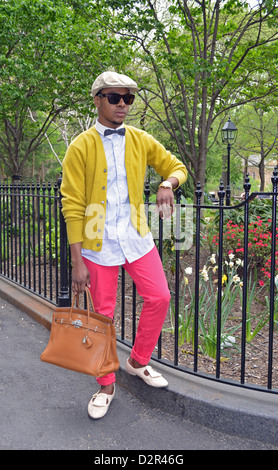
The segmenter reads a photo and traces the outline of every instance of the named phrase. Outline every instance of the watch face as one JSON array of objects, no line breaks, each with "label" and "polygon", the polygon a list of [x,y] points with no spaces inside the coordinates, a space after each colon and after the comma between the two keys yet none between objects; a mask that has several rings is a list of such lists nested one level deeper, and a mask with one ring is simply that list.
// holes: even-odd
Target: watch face
[{"label": "watch face", "polygon": [[166,181],[165,181],[163,182],[162,182],[160,186],[164,187],[165,188],[172,188],[172,186],[170,182]]}]

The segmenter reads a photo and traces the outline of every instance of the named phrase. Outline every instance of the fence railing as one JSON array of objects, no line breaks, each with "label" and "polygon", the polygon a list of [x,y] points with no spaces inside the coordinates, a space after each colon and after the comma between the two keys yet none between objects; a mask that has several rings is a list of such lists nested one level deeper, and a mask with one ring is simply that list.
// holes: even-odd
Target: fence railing
[{"label": "fence railing", "polygon": [[[276,285],[277,188],[278,174],[276,169],[272,177],[273,191],[266,193],[250,193],[250,182],[247,176],[244,185],[244,197],[239,203],[232,206],[225,205],[225,193],[222,183],[219,188],[217,205],[201,204],[202,194],[200,186],[196,188],[196,203],[192,205],[181,203],[181,191],[176,191],[176,203],[174,216],[171,221],[162,221],[155,210],[155,204],[149,202],[149,188],[146,184],[145,197],[145,207],[151,229],[161,257],[172,296],[169,312],[154,354],[154,359],[184,372],[227,383],[274,393],[278,393],[278,301]],[[59,306],[69,305],[71,297],[71,282],[70,257],[65,225],[61,210],[59,183],[54,185],[17,183],[0,185],[0,275]],[[118,340],[130,346],[134,342],[142,299],[137,295],[134,283],[122,268],[119,276],[118,299],[115,315],[115,322]]]},{"label": "fence railing", "polygon": [[38,295],[47,299],[55,304],[59,304],[60,274],[59,264],[60,252],[60,225],[59,202],[59,189],[57,184],[40,185],[15,183],[17,184],[1,184],[0,189],[0,238],[1,242],[0,259],[1,275],[17,283]]}]

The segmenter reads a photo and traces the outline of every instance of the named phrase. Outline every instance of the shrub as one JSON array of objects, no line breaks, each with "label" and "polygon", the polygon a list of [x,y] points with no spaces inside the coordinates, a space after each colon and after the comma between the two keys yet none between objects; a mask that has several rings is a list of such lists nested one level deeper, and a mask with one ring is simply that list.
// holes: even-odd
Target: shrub
[{"label": "shrub", "polygon": [[[248,248],[249,268],[257,268],[257,270],[262,272],[263,276],[270,277],[271,253],[271,240],[272,242],[271,225],[272,222],[270,218],[266,222],[262,220],[261,216],[256,216],[256,219],[249,223],[248,230]],[[228,255],[232,253],[243,261],[244,255],[244,226],[233,222],[231,219],[226,223],[223,235],[223,253]],[[212,244],[218,247],[219,235],[217,234],[212,237]],[[278,260],[276,260],[276,269],[278,274]],[[278,238],[278,232],[275,237]],[[276,252],[277,257],[278,252]]]}]

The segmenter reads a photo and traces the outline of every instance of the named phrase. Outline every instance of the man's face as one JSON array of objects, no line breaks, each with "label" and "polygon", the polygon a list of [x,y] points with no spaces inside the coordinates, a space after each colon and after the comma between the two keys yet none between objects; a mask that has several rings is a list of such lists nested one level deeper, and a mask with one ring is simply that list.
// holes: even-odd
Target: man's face
[{"label": "man's face", "polygon": [[[120,126],[124,121],[129,109],[129,105],[126,105],[122,98],[118,104],[110,104],[107,97],[94,96],[94,101],[95,105],[98,110],[98,119],[101,124],[107,127],[116,128]],[[105,88],[101,90],[101,93],[117,93],[123,95],[129,93],[129,88],[116,88]]]}]

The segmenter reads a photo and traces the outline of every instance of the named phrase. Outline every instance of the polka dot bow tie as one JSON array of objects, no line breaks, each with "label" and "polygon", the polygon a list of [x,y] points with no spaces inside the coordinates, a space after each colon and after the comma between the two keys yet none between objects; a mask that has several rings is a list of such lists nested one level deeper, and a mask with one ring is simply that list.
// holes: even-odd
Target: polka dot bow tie
[{"label": "polka dot bow tie", "polygon": [[125,134],[125,128],[120,128],[122,129],[116,130],[108,129],[104,131],[104,136],[110,135],[113,134],[118,134],[124,136]]}]

